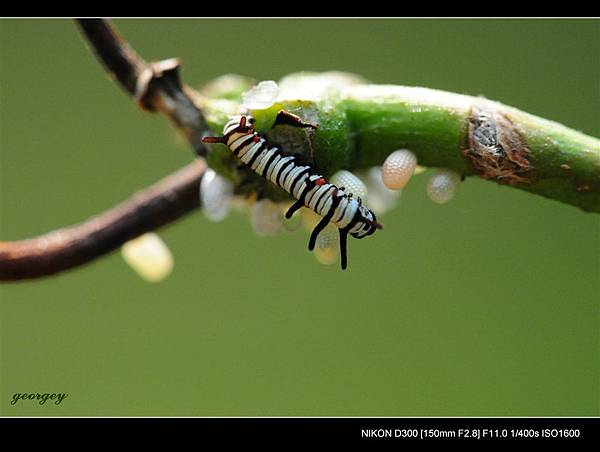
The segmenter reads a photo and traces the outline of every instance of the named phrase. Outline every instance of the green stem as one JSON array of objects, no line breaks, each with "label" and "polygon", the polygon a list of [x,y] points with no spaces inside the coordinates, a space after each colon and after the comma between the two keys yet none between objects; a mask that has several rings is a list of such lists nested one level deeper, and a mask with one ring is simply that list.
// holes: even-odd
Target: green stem
[{"label": "green stem", "polygon": [[530,169],[522,174],[526,181],[513,184],[518,188],[579,207],[589,211],[600,212],[600,141],[557,123],[549,121],[501,104],[472,97],[421,88],[378,86],[367,86],[349,89],[342,103],[352,127],[355,143],[353,160],[361,167],[381,163],[391,149],[409,148],[417,155],[419,163],[425,166],[447,167],[466,175],[478,174],[469,160],[464,155],[463,151],[469,147],[468,132],[469,120],[474,105],[483,105],[487,111],[499,112],[509,119],[515,127],[529,152]]},{"label": "green stem", "polygon": [[[450,168],[466,176],[476,175],[579,207],[585,211],[600,212],[600,141],[564,126],[498,103],[479,98],[423,88],[381,85],[357,85],[346,87],[318,101],[284,101],[264,110],[254,111],[259,129],[268,130],[277,111],[283,108],[319,125],[318,129],[310,139],[314,164],[326,176],[339,169],[358,170],[381,164],[392,151],[402,148],[413,150],[421,166]],[[205,104],[209,123],[219,129],[227,116],[222,109],[210,103]],[[277,139],[277,129],[270,133]]]}]

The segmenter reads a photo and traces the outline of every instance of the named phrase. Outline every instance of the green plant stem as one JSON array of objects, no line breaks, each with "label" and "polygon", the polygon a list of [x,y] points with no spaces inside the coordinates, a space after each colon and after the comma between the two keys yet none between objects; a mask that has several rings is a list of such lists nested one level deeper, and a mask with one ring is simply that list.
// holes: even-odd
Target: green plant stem
[{"label": "green plant stem", "polygon": [[[431,89],[388,85],[357,85],[347,87],[318,101],[282,101],[265,110],[251,111],[256,118],[259,131],[266,132],[270,127],[277,111],[284,108],[306,119],[317,118],[318,129],[310,139],[311,156],[317,169],[326,176],[340,169],[359,170],[381,164],[393,150],[404,148],[414,151],[421,166],[450,168],[466,176],[480,176],[593,212],[600,212],[600,141],[562,125],[489,100]],[[516,136],[527,154],[526,168],[504,177],[482,172],[464,153],[474,146],[469,140],[469,131],[477,109],[502,117],[511,126],[500,131]],[[209,125],[219,131],[227,117],[222,102],[214,105],[209,100],[203,107],[207,112]]]},{"label": "green plant stem", "polygon": [[526,172],[527,182],[517,183],[515,187],[579,207],[588,211],[600,212],[600,141],[559,124],[495,102],[423,88],[397,87],[349,88],[347,95],[341,102],[350,122],[353,133],[354,151],[353,159],[359,167],[380,164],[391,150],[399,148],[409,148],[417,155],[419,163],[425,166],[447,167],[466,175],[478,174],[463,153],[468,147],[468,124],[473,105],[483,104],[490,110],[500,111],[513,122],[530,153],[531,170]]}]

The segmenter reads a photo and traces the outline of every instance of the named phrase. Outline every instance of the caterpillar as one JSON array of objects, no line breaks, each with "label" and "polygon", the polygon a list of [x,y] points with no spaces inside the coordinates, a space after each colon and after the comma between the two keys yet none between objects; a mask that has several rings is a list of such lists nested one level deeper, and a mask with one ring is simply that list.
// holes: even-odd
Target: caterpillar
[{"label": "caterpillar", "polygon": [[294,156],[285,156],[279,148],[272,146],[254,130],[254,118],[249,115],[239,115],[231,117],[224,127],[222,136],[202,138],[203,143],[224,143],[234,155],[255,172],[283,189],[297,200],[284,215],[287,219],[291,218],[294,212],[303,207],[307,207],[323,217],[311,233],[308,246],[309,250],[313,251],[319,234],[331,221],[339,228],[341,266],[344,271],[347,267],[347,235],[360,239],[372,234],[378,229],[382,229],[382,225],[378,223],[375,214],[363,204],[361,198],[354,198],[352,193],[345,193],[345,188],[329,183],[310,166],[299,164]]}]

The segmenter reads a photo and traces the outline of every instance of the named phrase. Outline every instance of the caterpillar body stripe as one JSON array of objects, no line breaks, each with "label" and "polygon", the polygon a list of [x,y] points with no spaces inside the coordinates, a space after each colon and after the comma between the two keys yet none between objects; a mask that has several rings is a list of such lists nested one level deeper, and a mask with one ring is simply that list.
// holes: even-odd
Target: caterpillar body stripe
[{"label": "caterpillar body stripe", "polygon": [[375,214],[364,205],[360,198],[354,198],[352,193],[346,193],[344,187],[338,187],[330,183],[322,176],[316,173],[312,167],[299,164],[294,156],[285,156],[278,147],[272,146],[253,129],[254,117],[247,115],[232,116],[224,127],[222,137],[203,137],[203,143],[224,143],[234,155],[255,172],[283,189],[295,198],[296,202],[290,208],[285,215],[289,220],[295,211],[303,207],[308,207],[323,218],[312,232],[309,242],[309,250],[313,250],[319,233],[332,221],[339,229],[341,262],[342,270],[347,268],[347,235],[360,239],[372,234],[383,227],[377,222]]}]

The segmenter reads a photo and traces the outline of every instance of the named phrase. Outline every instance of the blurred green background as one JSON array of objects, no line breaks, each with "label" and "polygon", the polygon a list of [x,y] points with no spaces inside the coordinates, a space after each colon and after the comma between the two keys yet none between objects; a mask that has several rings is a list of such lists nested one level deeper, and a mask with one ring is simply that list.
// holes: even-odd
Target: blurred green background
[{"label": "blurred green background", "polygon": [[[431,203],[424,193],[427,176],[417,176],[404,192],[398,209],[383,218],[387,229],[366,241],[351,241],[349,271],[320,265],[305,248],[309,233],[301,231],[268,238],[254,236],[246,216],[234,213],[221,224],[210,223],[198,212],[160,231],[175,256],[175,271],[164,283],[146,284],[126,265],[118,252],[59,277],[1,286],[0,411],[1,415],[400,415],[600,415],[599,342],[600,216],[483,180],[467,179],[454,201],[442,206]],[[344,70],[358,73],[375,82],[422,86],[487,97],[598,136],[600,131],[600,21],[574,20],[116,20],[119,30],[147,60],[181,56],[185,82],[197,87],[219,75],[231,72],[272,80],[297,70]],[[190,161],[193,154],[162,117],[142,113],[107,76],[85,45],[73,22],[65,20],[0,20],[0,239],[23,239],[82,220],[113,205]],[[14,406],[9,403],[15,392],[66,392],[70,395],[59,405],[22,401]]]}]

